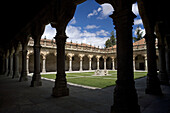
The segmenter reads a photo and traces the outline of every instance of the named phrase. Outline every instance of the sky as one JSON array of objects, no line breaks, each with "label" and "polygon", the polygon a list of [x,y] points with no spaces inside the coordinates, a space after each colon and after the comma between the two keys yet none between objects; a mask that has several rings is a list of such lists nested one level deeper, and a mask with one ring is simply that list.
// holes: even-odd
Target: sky
[{"label": "sky", "polygon": [[[87,1],[83,3],[78,5],[75,12],[74,16],[70,22],[68,24],[66,30],[66,34],[69,38],[68,37],[67,42],[81,43],[85,43],[90,44],[93,46],[99,47],[101,48],[105,47],[104,45],[107,39],[109,39],[111,35],[110,34],[113,30],[116,36],[116,31],[114,28],[113,22],[112,18],[108,17],[114,12],[114,9],[110,4],[106,3],[101,5],[96,2],[94,1],[96,0],[87,0]],[[143,32],[143,37],[145,34],[145,32],[142,21],[139,14],[137,4],[136,2],[134,5],[133,3],[132,9],[133,13],[137,16],[134,20],[133,31],[132,29],[133,36],[136,36],[136,29],[141,29],[141,32]],[[50,26],[52,25],[48,24],[45,29],[44,33],[42,36],[42,38],[53,39],[54,36],[55,38],[56,33],[55,29]]]}]

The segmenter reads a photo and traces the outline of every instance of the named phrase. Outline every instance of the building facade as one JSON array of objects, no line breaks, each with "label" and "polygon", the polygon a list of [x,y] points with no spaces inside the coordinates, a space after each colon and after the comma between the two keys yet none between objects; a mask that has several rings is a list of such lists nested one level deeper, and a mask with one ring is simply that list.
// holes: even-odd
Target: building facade
[{"label": "building facade", "polygon": [[[117,67],[116,46],[115,46],[108,48],[104,48],[94,47],[94,46],[83,43],[79,44],[78,43],[66,42],[66,44],[65,49],[66,47],[65,55],[66,53],[65,60],[65,70],[68,71],[78,71],[93,70],[100,69],[115,70],[118,68]],[[49,72],[56,72],[57,68],[57,56],[56,45],[54,40],[45,39],[41,39],[40,45],[41,43],[40,60],[40,70],[42,73]],[[147,70],[147,64],[146,45],[144,37],[143,39],[133,43],[133,60],[134,70]],[[27,62],[27,72],[29,73],[33,73],[34,69],[34,52],[33,48],[34,42],[32,38],[31,37],[28,43]],[[158,49],[157,52],[157,64],[159,64],[158,57]],[[21,53],[20,56],[20,65],[22,61]],[[20,66],[20,72],[21,70],[21,64]],[[157,67],[159,70],[159,65]]]}]

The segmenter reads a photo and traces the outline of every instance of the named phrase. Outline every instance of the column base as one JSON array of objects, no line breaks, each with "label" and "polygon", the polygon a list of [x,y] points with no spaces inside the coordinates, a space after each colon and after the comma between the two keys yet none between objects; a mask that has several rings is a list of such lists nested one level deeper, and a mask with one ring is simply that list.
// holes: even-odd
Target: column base
[{"label": "column base", "polygon": [[26,81],[28,81],[28,78],[26,77],[21,77],[19,80],[19,82]]},{"label": "column base", "polygon": [[13,75],[13,71],[10,71],[7,76],[12,76]]},{"label": "column base", "polygon": [[20,77],[19,82],[26,81],[28,81],[27,74],[27,72],[22,72]]},{"label": "column base", "polygon": [[111,108],[111,113],[140,113],[140,106],[138,104],[138,99],[135,87],[132,85],[128,85],[132,83],[129,83],[126,82],[122,84],[125,84],[121,86],[120,85],[116,85],[116,86],[114,90],[114,104]]},{"label": "column base", "polygon": [[11,77],[14,78],[19,78],[20,75],[19,72],[17,72]]},{"label": "column base", "polygon": [[169,85],[169,80],[168,75],[165,71],[165,73],[163,72],[159,72],[159,74],[160,84],[165,85]]},{"label": "column base", "polygon": [[42,86],[41,77],[41,75],[39,74],[34,74],[32,78],[31,85],[30,87]]},{"label": "column base", "polygon": [[157,74],[153,76],[154,75],[147,74],[147,89],[146,87],[145,92],[146,94],[159,95],[163,95],[162,92],[161,88],[160,87],[160,82],[157,76]]},{"label": "column base", "polygon": [[52,91],[52,96],[57,97],[68,96],[69,94],[69,88],[67,88],[67,82],[65,76],[67,75],[56,75],[57,79],[56,77],[55,84],[55,86]]}]

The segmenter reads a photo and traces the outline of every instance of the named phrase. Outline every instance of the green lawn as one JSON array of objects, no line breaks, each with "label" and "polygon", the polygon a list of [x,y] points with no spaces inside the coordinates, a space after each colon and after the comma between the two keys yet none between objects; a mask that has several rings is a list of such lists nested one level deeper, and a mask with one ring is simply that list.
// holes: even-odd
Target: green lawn
[{"label": "green lawn", "polygon": [[[110,86],[115,85],[115,82],[117,78],[117,71],[109,71],[110,76],[91,76],[94,75],[94,72],[90,72],[74,73],[67,73],[67,76],[66,77],[68,82],[82,85],[96,87],[100,88],[104,88]],[[135,71],[134,76],[135,79],[140,78],[146,76],[146,72],[136,72]],[[48,74],[44,75],[40,75],[43,77],[51,79],[55,79],[56,77],[56,75],[54,74]]]}]

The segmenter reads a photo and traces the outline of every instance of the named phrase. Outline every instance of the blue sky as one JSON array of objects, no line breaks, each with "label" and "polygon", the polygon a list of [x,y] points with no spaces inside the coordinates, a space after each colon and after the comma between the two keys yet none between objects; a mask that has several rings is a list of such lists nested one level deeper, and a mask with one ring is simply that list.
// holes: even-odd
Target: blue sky
[{"label": "blue sky", "polygon": [[[104,47],[104,44],[106,40],[110,37],[110,33],[113,31],[115,31],[113,23],[113,20],[108,16],[114,12],[114,10],[113,8],[110,4],[106,3],[101,5],[96,2],[94,1],[96,0],[87,0],[87,1],[77,6],[77,8],[75,14],[73,18],[69,23],[66,29],[66,33],[69,38],[68,37],[67,42],[71,42],[70,41],[77,43],[85,43],[90,44],[94,46]],[[133,4],[132,10],[135,14],[137,17],[135,18],[132,33],[133,31],[133,36],[136,36],[135,33],[138,25],[140,30],[143,31],[143,35],[145,34],[145,30],[144,30],[142,21],[139,15],[137,4]],[[46,37],[48,39],[52,39],[55,35],[56,34],[55,29],[51,28],[51,26],[49,25],[47,25],[44,33],[42,37],[42,38]]]}]

